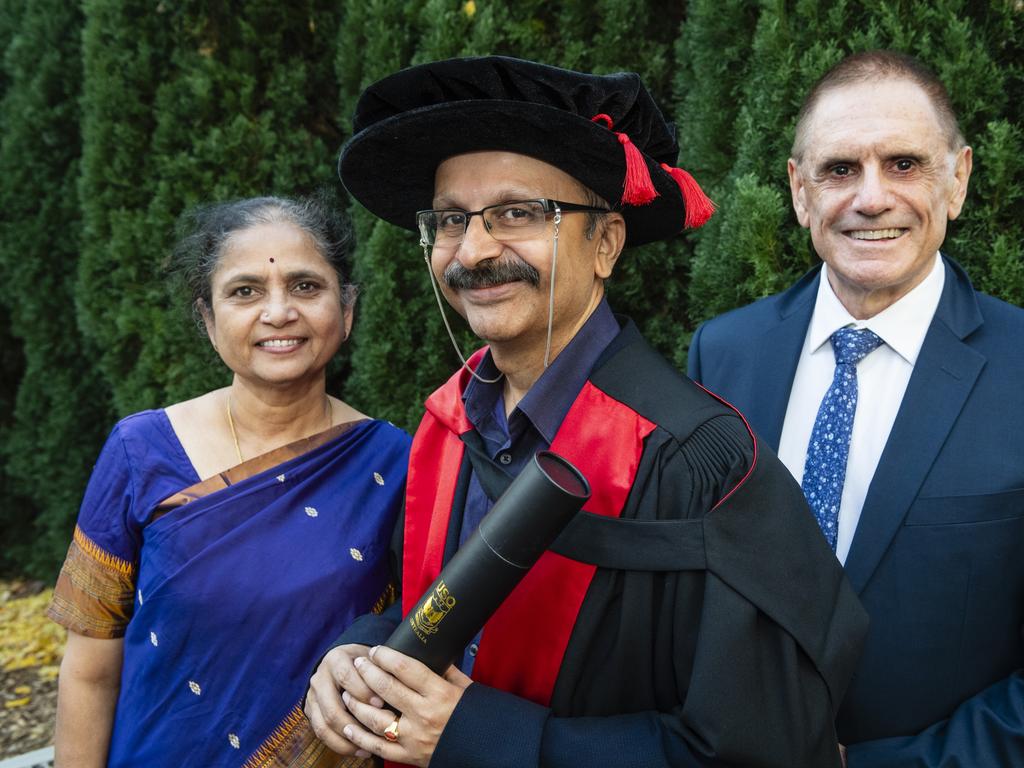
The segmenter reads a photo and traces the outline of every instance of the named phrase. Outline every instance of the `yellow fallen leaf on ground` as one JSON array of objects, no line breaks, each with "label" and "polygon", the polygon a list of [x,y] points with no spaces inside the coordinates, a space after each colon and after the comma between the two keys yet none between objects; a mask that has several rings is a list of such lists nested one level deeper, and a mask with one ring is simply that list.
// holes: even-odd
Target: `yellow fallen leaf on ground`
[{"label": "yellow fallen leaf on ground", "polygon": [[7,709],[12,709],[22,707],[26,705],[31,702],[31,697],[25,697],[18,699],[5,701],[3,706]]},{"label": "yellow fallen leaf on ground", "polygon": [[14,688],[14,693],[23,696],[29,695],[31,692],[31,688],[26,685],[21,685]]},{"label": "yellow fallen leaf on ground", "polygon": [[38,668],[38,674],[39,678],[44,681],[51,681],[57,678],[59,674],[60,665],[48,665]]},{"label": "yellow fallen leaf on ground", "polygon": [[8,599],[0,600],[0,670],[9,671],[30,668],[44,668],[58,665],[62,657],[66,634],[64,629],[47,618],[45,612],[52,597],[52,590],[48,589],[28,597],[10,599],[11,591],[7,583],[0,583],[0,594],[5,594]]}]

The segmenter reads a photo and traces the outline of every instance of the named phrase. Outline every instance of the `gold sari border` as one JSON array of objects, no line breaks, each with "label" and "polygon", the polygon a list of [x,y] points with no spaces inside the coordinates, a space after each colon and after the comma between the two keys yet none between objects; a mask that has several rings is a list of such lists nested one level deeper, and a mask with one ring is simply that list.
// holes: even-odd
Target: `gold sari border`
[{"label": "gold sari border", "polygon": [[344,757],[333,752],[321,741],[316,737],[300,706],[296,704],[263,745],[244,763],[242,768],[369,768],[375,764],[372,758]]},{"label": "gold sari border", "polygon": [[389,583],[386,587],[384,591],[371,608],[370,612],[377,614],[381,613],[398,599],[396,589],[393,583]]},{"label": "gold sari border", "polygon": [[134,577],[136,566],[128,561],[108,553],[94,542],[76,525],[73,536],[73,545],[77,545],[79,549],[104,566],[129,577]]},{"label": "gold sari border", "polygon": [[289,766],[292,762],[284,762],[281,755],[275,754],[284,748],[287,742],[294,742],[293,747],[300,747],[301,743],[306,741],[305,734],[296,733],[306,719],[299,705],[295,705],[262,745],[255,751],[243,765],[243,768],[268,768],[272,766]]},{"label": "gold sari border", "polygon": [[197,483],[168,497],[158,504],[149,518],[149,523],[182,506],[245,480],[314,450],[369,419],[360,419],[334,426],[321,432],[285,445],[253,458]]},{"label": "gold sari border", "polygon": [[47,617],[70,630],[85,636],[110,639],[123,636],[134,609],[135,566],[104,551],[77,527],[56,584],[52,600],[47,610]]},{"label": "gold sari border", "polygon": [[[343,757],[332,752],[315,735],[301,708],[301,704],[296,704],[260,747],[251,755],[241,768],[369,768],[376,764],[372,758]],[[397,599],[396,588],[389,583],[371,609],[372,613],[379,614]]]}]

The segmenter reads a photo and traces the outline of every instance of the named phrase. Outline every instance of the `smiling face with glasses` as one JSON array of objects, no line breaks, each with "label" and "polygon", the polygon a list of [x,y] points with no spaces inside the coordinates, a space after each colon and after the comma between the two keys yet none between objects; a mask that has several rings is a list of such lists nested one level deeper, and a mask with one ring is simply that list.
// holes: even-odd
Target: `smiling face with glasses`
[{"label": "smiling face with glasses", "polygon": [[[560,214],[551,347],[556,354],[572,338],[604,296],[603,281],[610,275],[625,238],[625,226],[620,214],[582,202],[588,196],[578,181],[556,167],[530,157],[510,152],[486,151],[454,156],[439,164],[435,177],[434,208],[416,214],[421,237],[428,249],[431,268],[449,304],[467,320],[475,334],[489,343],[496,362],[503,371],[502,358],[510,353],[530,359],[529,366],[543,361],[546,341],[551,267],[556,217]],[[495,275],[497,279],[471,283],[474,287],[454,287],[445,281],[445,270]],[[588,217],[568,213],[605,213],[603,224],[588,238]],[[536,282],[521,276],[527,273],[537,276]]]}]

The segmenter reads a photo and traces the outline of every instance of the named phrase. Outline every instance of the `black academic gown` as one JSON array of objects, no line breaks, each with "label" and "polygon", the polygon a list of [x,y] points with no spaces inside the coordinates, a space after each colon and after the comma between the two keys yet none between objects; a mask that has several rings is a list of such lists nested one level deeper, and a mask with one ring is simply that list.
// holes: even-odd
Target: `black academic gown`
[{"label": "black academic gown", "polygon": [[[658,426],[646,437],[633,488],[618,520],[580,515],[552,548],[558,553],[598,566],[578,615],[547,707],[478,683],[468,687],[441,737],[430,766],[548,766],[557,767],[760,766],[780,768],[826,768],[840,765],[833,720],[860,651],[868,621],[788,471],[766,447],[752,437],[740,415],[676,372],[628,322],[597,363],[589,382]],[[397,604],[386,613],[357,620],[336,643],[381,644],[402,616]],[[471,462],[482,458],[467,450],[456,493],[445,559],[454,552]]]}]

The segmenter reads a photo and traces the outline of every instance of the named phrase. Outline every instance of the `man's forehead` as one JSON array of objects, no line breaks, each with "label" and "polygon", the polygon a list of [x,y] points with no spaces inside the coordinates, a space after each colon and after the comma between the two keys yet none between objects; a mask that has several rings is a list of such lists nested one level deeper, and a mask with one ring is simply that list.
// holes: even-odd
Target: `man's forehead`
[{"label": "man's forehead", "polygon": [[526,155],[504,151],[480,151],[452,156],[441,162],[435,173],[434,204],[458,204],[467,198],[484,199],[494,202],[507,200],[565,195],[566,191],[582,187],[580,182],[554,165]]},{"label": "man's forehead", "polygon": [[949,151],[945,144],[936,140],[925,141],[920,134],[906,134],[896,131],[879,131],[868,133],[852,130],[842,133],[836,132],[825,135],[817,141],[813,135],[804,156],[815,162],[831,162],[864,160],[870,157],[884,160],[905,157],[912,158],[944,154]]},{"label": "man's forehead", "polygon": [[550,194],[531,188],[515,186],[504,186],[502,187],[482,187],[475,189],[471,193],[465,189],[450,188],[443,190],[435,190],[433,201],[434,206],[438,208],[452,207],[457,208],[465,206],[470,198],[487,200],[486,204],[542,198],[552,198],[555,194]]},{"label": "man's forehead", "polygon": [[808,127],[806,155],[832,154],[837,151],[851,153],[869,152],[887,155],[931,153],[945,147],[943,129],[937,113],[927,94],[915,83],[904,80],[891,80],[878,83],[854,83],[836,87],[822,94],[811,115]]},{"label": "man's forehead", "polygon": [[831,126],[854,118],[865,122],[869,121],[913,118],[938,126],[940,122],[939,115],[926,91],[919,84],[904,78],[890,78],[882,80],[858,81],[835,86],[823,92],[809,115],[812,130],[822,126]]}]

